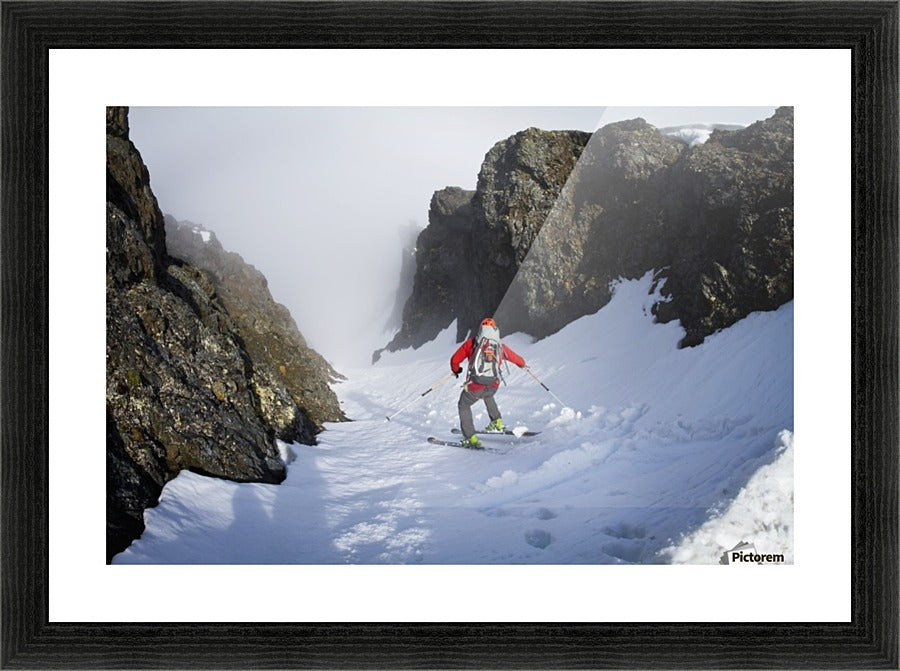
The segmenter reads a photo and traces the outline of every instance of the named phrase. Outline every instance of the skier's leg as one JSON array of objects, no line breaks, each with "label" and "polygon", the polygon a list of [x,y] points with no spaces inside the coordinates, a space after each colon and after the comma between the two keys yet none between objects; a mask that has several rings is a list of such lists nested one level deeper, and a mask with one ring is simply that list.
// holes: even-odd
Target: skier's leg
[{"label": "skier's leg", "polygon": [[460,428],[466,440],[475,434],[475,430],[473,416],[471,407],[478,399],[467,390],[464,389],[459,397],[458,406],[458,410],[460,422]]},{"label": "skier's leg", "polygon": [[489,388],[485,390],[484,402],[491,422],[494,422],[502,417],[494,396],[496,392],[496,388]]}]

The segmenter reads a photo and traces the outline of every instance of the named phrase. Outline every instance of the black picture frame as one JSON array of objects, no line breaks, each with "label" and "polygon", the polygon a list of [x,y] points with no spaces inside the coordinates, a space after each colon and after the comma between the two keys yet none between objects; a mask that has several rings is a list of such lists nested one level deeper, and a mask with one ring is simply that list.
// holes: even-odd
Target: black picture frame
[{"label": "black picture frame", "polygon": [[[898,2],[719,2],[77,2],[2,1],[2,14],[2,206],[0,340],[2,505],[0,535],[2,585],[0,659],[3,668],[648,668],[898,668],[898,480],[898,275],[898,99]],[[852,51],[852,229],[848,237],[852,258],[852,621],[848,623],[457,624],[409,623],[378,624],[52,623],[48,621],[48,156],[48,55],[51,48],[237,48],[282,48],[840,48]]]}]

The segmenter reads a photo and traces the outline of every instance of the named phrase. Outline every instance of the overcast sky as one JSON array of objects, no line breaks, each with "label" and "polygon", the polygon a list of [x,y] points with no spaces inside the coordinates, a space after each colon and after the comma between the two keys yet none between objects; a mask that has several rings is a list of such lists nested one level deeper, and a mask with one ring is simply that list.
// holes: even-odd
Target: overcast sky
[{"label": "overcast sky", "polygon": [[373,350],[384,345],[393,334],[382,332],[397,287],[403,231],[412,222],[425,227],[432,193],[449,185],[474,189],[483,157],[495,143],[531,126],[552,130],[593,130],[612,121],[642,117],[657,127],[708,122],[748,124],[771,115],[775,108],[550,108],[399,108],[381,107],[317,108],[131,107],[130,134],[149,169],[151,185],[163,212],[213,230],[226,250],[236,252],[266,275],[273,298],[287,307],[310,344],[338,367],[368,364]]}]

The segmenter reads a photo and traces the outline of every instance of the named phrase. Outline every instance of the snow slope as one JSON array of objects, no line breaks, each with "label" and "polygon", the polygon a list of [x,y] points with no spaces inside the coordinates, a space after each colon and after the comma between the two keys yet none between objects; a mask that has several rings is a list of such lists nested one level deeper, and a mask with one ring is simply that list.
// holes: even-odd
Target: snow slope
[{"label": "snow slope", "polygon": [[[334,386],[352,423],[329,424],[316,446],[282,446],[289,473],[282,485],[239,484],[183,472],[165,487],[158,507],[145,511],[146,532],[113,563],[504,564],[717,563],[722,553],[740,541],[753,542],[759,552],[781,553],[793,562],[793,302],[769,313],[755,313],[696,348],[677,350],[682,331],[678,324],[654,324],[650,315],[652,276],[639,279],[620,282],[609,305],[537,343],[519,333],[504,339],[567,407],[560,406],[529,374],[513,366],[497,397],[507,425],[543,431],[537,437],[490,436],[484,440],[498,451],[480,452],[427,444],[427,435],[452,438],[460,382],[452,378],[424,397],[420,394],[447,375],[456,325],[420,349],[384,355],[376,366],[345,372],[350,379]],[[482,403],[475,406],[476,425],[488,424]],[[390,421],[385,418],[415,400]]]}]

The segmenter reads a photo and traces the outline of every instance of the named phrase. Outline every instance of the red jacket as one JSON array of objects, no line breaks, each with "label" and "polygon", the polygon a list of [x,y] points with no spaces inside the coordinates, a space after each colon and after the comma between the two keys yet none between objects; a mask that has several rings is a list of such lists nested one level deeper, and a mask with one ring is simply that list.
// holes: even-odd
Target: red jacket
[{"label": "red jacket", "polygon": [[[452,356],[450,362],[451,370],[455,373],[461,370],[461,363],[472,356],[475,350],[475,340],[469,337],[456,351]],[[509,361],[521,368],[525,367],[525,360],[505,344],[501,344],[500,364],[504,361]],[[466,388],[472,391],[482,391],[486,386],[473,382],[469,382]],[[501,383],[498,379],[492,386],[496,388]]]}]

